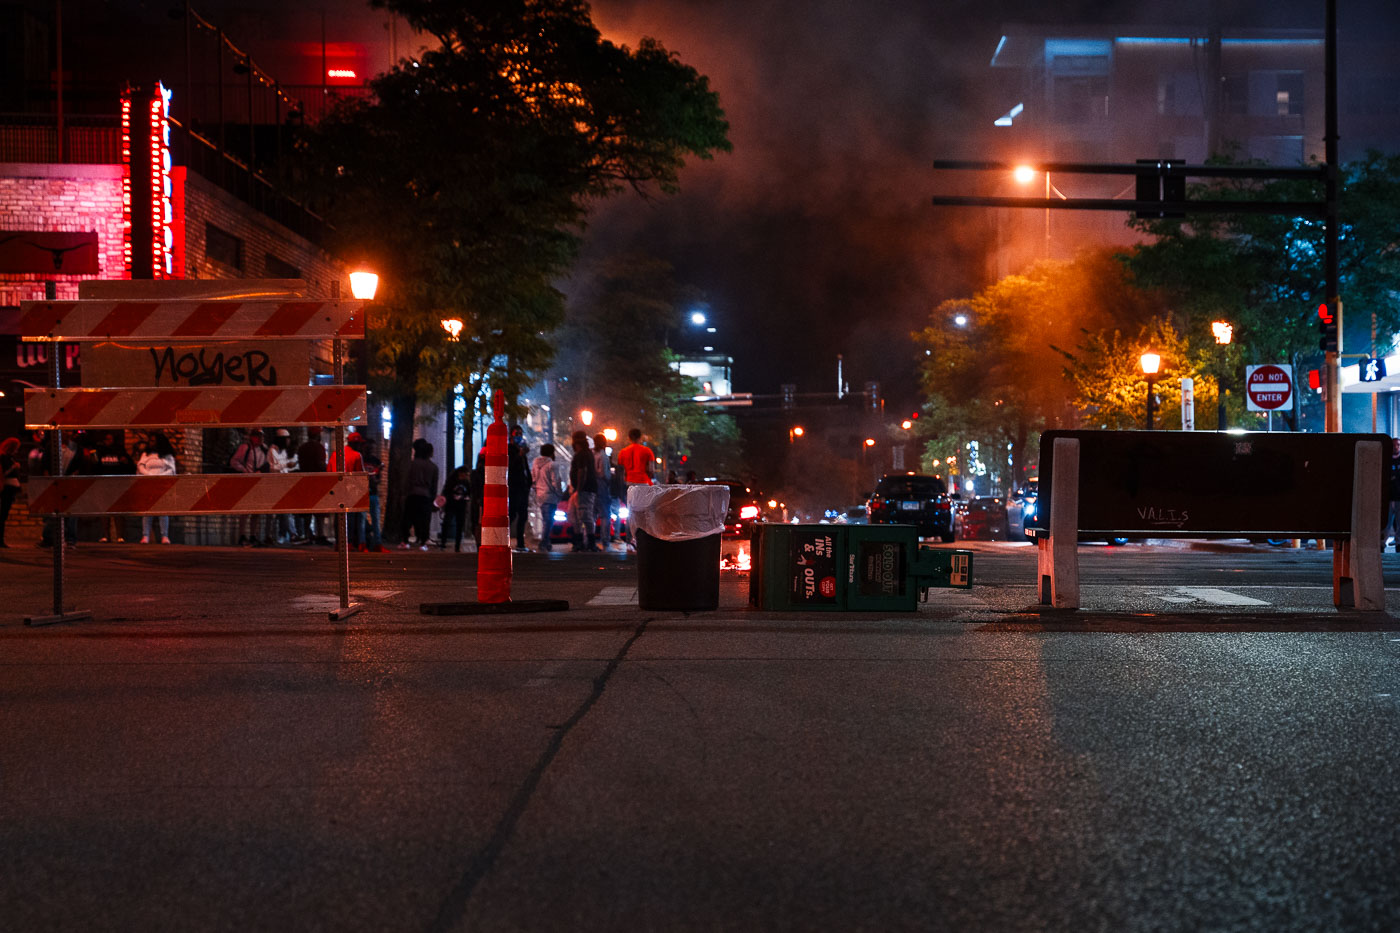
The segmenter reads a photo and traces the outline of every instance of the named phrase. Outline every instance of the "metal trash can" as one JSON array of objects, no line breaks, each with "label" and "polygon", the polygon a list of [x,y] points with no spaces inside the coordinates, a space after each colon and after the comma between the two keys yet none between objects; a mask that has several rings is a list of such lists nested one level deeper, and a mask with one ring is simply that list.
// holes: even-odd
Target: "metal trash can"
[{"label": "metal trash can", "polygon": [[720,485],[660,485],[631,487],[628,491],[629,521],[635,532],[638,561],[638,607],[644,610],[710,611],[718,608],[721,538],[729,497],[728,487]]}]

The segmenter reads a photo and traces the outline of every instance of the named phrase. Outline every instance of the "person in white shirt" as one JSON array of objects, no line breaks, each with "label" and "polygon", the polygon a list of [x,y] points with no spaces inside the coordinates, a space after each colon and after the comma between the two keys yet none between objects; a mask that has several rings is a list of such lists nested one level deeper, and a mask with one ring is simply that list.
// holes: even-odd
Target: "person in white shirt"
[{"label": "person in white shirt", "polygon": [[[136,465],[138,475],[148,476],[176,475],[177,465],[173,449],[169,440],[163,433],[156,433],[147,449],[141,455]],[[159,516],[160,543],[166,545],[171,544],[169,536],[170,516]],[[142,517],[142,533],[141,544],[149,544],[153,528],[153,516],[147,515]]]}]

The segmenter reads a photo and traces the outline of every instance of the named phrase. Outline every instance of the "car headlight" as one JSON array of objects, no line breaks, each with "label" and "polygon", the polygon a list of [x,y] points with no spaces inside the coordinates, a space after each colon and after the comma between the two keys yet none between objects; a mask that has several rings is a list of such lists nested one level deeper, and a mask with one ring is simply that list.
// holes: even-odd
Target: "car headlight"
[{"label": "car headlight", "polygon": [[565,522],[567,519],[567,515],[565,511],[556,509],[554,513],[554,521],[557,523]]},{"label": "car headlight", "polygon": [[625,505],[620,505],[618,509],[618,517],[623,520],[628,519],[630,514],[629,508]]}]

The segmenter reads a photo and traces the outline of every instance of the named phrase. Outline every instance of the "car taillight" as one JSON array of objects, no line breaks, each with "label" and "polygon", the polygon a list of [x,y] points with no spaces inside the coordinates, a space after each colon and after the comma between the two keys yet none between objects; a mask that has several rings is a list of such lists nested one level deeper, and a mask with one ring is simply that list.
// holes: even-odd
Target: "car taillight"
[{"label": "car taillight", "polygon": [[759,510],[757,506],[753,505],[747,505],[740,508],[739,517],[743,520],[757,519],[759,514]]},{"label": "car taillight", "polygon": [[950,505],[947,501],[943,501],[935,504],[935,509],[938,511],[947,511],[950,509]]}]

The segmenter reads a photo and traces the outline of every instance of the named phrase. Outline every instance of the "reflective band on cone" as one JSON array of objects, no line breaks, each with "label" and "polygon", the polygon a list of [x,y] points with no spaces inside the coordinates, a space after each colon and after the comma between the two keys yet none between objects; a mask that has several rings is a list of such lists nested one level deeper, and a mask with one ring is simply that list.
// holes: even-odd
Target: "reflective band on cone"
[{"label": "reflective band on cone", "polygon": [[478,600],[483,603],[501,603],[510,601],[510,584],[512,573],[512,554],[509,546],[507,470],[507,429],[503,421],[504,399],[502,390],[497,390],[493,397],[494,422],[487,428],[485,450],[485,480],[481,521],[482,531],[481,546],[478,553]]}]

